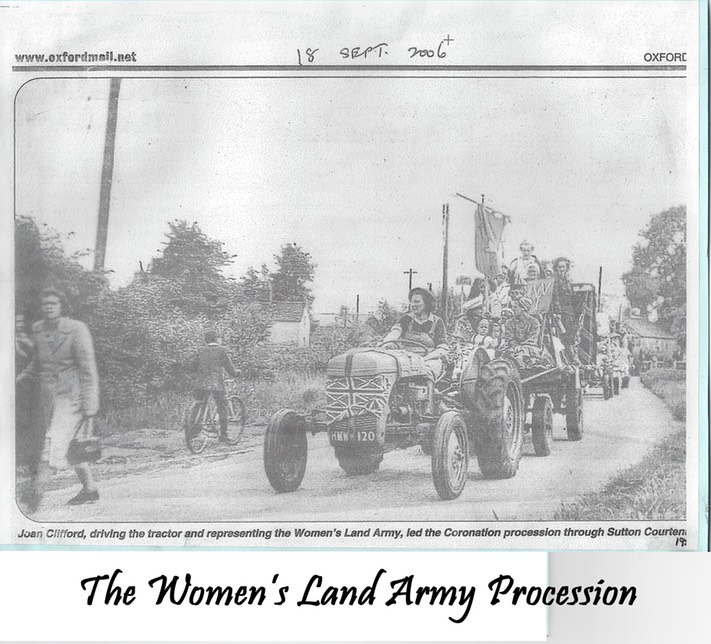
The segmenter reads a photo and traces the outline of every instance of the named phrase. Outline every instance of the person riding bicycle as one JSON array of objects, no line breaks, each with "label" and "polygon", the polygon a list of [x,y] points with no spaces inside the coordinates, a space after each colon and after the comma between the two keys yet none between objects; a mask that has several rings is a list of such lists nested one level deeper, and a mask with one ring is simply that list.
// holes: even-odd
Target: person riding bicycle
[{"label": "person riding bicycle", "polygon": [[193,392],[196,400],[207,401],[211,394],[216,402],[220,423],[220,439],[225,440],[227,436],[228,420],[228,406],[223,375],[223,371],[233,378],[238,374],[226,350],[219,344],[216,333],[209,331],[204,334],[205,345],[198,352],[194,359],[194,369],[197,373],[196,385]]}]

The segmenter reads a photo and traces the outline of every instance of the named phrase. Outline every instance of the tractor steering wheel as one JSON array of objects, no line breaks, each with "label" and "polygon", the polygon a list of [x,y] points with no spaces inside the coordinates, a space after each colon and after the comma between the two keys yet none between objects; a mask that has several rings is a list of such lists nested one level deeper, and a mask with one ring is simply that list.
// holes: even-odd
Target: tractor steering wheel
[{"label": "tractor steering wheel", "polygon": [[383,344],[383,349],[389,345],[399,345],[397,348],[407,349],[405,345],[413,347],[425,352],[421,354],[416,351],[412,353],[424,356],[431,352],[431,349],[424,344],[420,342],[408,339],[400,338],[401,339],[391,340]]}]

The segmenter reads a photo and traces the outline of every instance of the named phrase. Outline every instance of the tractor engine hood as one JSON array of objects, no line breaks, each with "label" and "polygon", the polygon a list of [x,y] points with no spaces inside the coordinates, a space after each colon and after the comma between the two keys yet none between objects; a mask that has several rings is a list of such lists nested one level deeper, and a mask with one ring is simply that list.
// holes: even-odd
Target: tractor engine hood
[{"label": "tractor engine hood", "polygon": [[404,350],[388,350],[376,348],[355,348],[332,358],[327,365],[327,377],[371,376],[392,374],[397,377],[427,376],[429,372],[424,363],[424,359],[420,356]]}]

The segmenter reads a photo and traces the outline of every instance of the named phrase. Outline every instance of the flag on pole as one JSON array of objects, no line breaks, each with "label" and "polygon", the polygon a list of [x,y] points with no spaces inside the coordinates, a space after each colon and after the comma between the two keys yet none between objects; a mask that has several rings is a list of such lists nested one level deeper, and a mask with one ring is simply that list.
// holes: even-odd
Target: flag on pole
[{"label": "flag on pole", "polygon": [[478,271],[490,278],[494,278],[500,272],[500,264],[499,259],[502,235],[507,220],[505,216],[486,207],[482,204],[478,204],[475,219],[475,257],[476,267]]}]

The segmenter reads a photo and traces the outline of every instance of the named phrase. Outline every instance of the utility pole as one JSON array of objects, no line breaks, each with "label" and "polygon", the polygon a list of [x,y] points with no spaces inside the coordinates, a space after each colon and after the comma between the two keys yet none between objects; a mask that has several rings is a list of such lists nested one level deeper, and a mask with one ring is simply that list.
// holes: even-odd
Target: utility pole
[{"label": "utility pole", "polygon": [[445,324],[447,323],[446,315],[447,313],[448,287],[448,251],[449,229],[449,205],[447,202],[443,207],[444,244],[443,251],[443,268],[441,304],[442,314]]},{"label": "utility pole", "polygon": [[602,274],[603,270],[602,266],[599,267],[598,286],[598,303],[597,312],[601,312],[602,308],[602,299],[601,295],[602,281]]},{"label": "utility pole", "polygon": [[104,268],[107,240],[111,190],[113,175],[115,141],[119,92],[120,88],[121,78],[111,78],[104,152],[100,191],[100,198],[95,248],[94,271],[102,271]]},{"label": "utility pole", "polygon": [[418,271],[414,271],[411,267],[410,269],[403,272],[403,274],[405,274],[409,275],[409,279],[408,294],[412,289],[412,277],[413,275],[418,273]]},{"label": "utility pole", "polygon": [[360,299],[360,295],[358,294],[357,294],[356,299],[356,324],[360,323],[359,322]]}]

